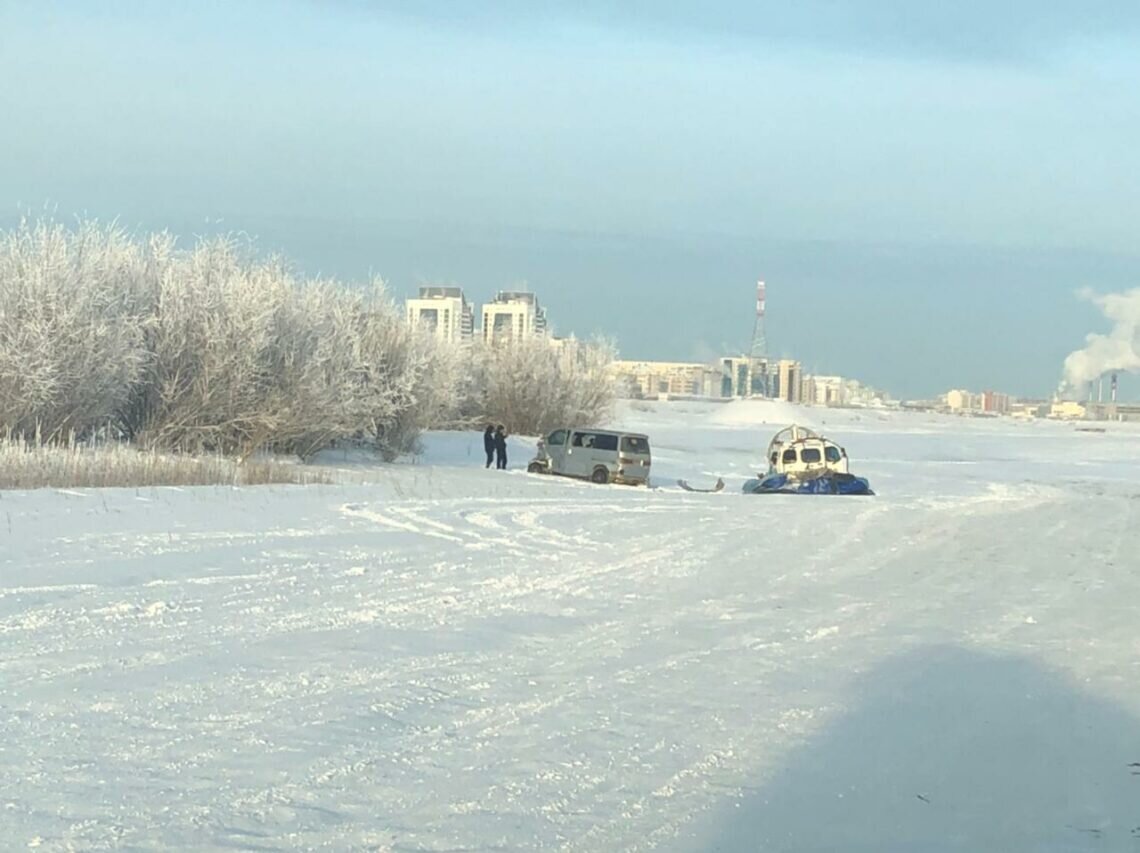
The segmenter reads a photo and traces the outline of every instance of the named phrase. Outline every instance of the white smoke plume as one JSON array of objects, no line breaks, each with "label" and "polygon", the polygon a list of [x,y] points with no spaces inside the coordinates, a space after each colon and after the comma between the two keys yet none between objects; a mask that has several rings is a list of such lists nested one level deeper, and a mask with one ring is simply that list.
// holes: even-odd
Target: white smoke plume
[{"label": "white smoke plume", "polygon": [[1080,290],[1079,296],[1097,305],[1114,326],[1108,334],[1091,334],[1087,336],[1085,347],[1070,354],[1064,362],[1064,382],[1070,388],[1078,390],[1107,373],[1116,372],[1140,373],[1140,287],[1120,293],[1098,294],[1089,289]]}]

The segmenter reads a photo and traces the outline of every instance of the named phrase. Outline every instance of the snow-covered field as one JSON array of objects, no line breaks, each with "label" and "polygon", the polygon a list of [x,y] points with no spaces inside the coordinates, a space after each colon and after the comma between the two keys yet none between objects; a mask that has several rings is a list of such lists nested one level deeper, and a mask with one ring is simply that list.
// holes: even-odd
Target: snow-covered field
[{"label": "snow-covered field", "polygon": [[[652,434],[656,490],[602,487],[523,474],[530,442],[512,446],[512,472],[483,470],[479,434],[435,434],[418,464],[352,470],[372,481],[358,485],[0,493],[0,848],[259,850],[1075,851],[1140,850],[1140,431],[1112,424],[1104,434],[1079,433],[1071,425],[809,410],[742,402],[724,405],[670,403],[623,408],[619,420]],[[792,418],[818,426],[849,449],[854,472],[871,478],[876,498],[743,497],[739,484],[760,466],[768,437]],[[725,494],[688,494],[674,487],[677,476],[708,484],[723,475]]]}]

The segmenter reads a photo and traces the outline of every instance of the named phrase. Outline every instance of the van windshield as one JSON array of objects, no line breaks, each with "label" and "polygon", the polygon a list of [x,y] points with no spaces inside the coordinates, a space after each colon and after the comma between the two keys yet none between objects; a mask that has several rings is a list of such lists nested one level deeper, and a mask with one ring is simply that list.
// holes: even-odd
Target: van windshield
[{"label": "van windshield", "polygon": [[621,452],[630,454],[649,455],[649,446],[647,438],[632,436],[623,436],[621,440]]}]

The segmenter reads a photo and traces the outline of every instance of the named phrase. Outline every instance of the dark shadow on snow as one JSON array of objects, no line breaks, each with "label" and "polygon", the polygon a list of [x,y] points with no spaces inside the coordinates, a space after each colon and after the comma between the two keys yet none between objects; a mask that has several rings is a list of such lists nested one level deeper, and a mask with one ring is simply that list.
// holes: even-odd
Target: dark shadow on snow
[{"label": "dark shadow on snow", "polygon": [[1140,851],[1140,767],[1130,765],[1140,761],[1140,721],[1115,705],[1087,694],[1063,676],[1024,659],[990,656],[956,648],[936,647],[891,660],[858,683],[847,714],[805,746],[790,755],[783,770],[755,792],[716,808],[678,842],[676,850],[739,853],[743,851],[877,853],[892,851],[1011,853],[1018,851]]}]

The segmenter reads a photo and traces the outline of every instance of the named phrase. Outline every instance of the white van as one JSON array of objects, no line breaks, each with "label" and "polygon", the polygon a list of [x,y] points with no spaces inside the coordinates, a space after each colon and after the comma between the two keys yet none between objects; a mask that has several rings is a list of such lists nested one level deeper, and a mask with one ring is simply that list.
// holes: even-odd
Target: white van
[{"label": "white van", "polygon": [[528,465],[528,472],[553,474],[591,480],[596,483],[620,483],[632,485],[646,485],[649,479],[651,458],[648,436],[643,434],[588,428],[562,428],[554,431],[539,441],[537,455]]}]

